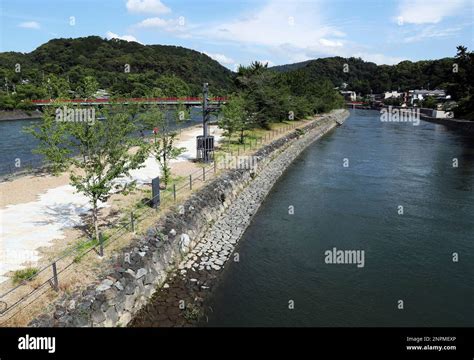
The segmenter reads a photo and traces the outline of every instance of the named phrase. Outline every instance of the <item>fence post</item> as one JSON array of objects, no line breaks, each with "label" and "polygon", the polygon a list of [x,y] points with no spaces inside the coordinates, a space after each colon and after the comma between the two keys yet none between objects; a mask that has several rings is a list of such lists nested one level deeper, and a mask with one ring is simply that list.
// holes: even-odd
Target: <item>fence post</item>
[{"label": "fence post", "polygon": [[134,234],[135,232],[134,216],[134,214],[132,210],[130,215],[131,223],[131,230]]},{"label": "fence post", "polygon": [[53,278],[53,287],[55,291],[58,291],[59,289],[59,283],[57,271],[56,262],[54,262],[53,264],[52,262]]},{"label": "fence post", "polygon": [[190,174],[189,177],[189,187],[191,191],[192,189],[192,174]]},{"label": "fence post", "polygon": [[99,232],[99,256],[102,257],[104,256],[103,241],[103,236],[102,232]]},{"label": "fence post", "polygon": [[151,203],[152,201],[152,207],[156,209],[158,211],[160,204],[161,197],[160,190],[160,181],[159,177],[157,177],[152,179],[152,198]]},{"label": "fence post", "polygon": [[173,196],[175,202],[176,200],[176,184],[173,184]]},{"label": "fence post", "polygon": [[214,160],[214,174],[216,174],[217,170],[217,163],[215,158]]},{"label": "fence post", "polygon": [[203,182],[207,181],[206,180],[205,175],[205,167],[202,168],[203,172]]}]

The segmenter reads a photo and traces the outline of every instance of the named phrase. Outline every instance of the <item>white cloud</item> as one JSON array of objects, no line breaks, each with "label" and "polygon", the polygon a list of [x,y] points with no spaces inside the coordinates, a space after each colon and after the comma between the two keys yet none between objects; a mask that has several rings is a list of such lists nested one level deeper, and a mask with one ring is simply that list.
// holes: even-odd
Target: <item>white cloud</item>
[{"label": "white cloud", "polygon": [[399,6],[399,11],[398,16],[394,19],[401,25],[406,23],[411,24],[421,24],[432,23],[430,24],[438,23],[445,17],[451,16],[459,13],[463,10],[464,6],[468,4],[470,0],[402,0]]},{"label": "white cloud", "polygon": [[228,57],[223,54],[215,53],[211,53],[205,52],[203,53],[215,60],[224,65],[231,65],[235,63],[235,61],[231,58]]},{"label": "white cloud", "polygon": [[342,47],[343,45],[344,44],[340,41],[338,40],[332,40],[321,38],[319,41],[320,44],[327,47]]},{"label": "white cloud", "polygon": [[26,21],[28,22],[23,22],[17,25],[22,28],[33,29],[40,29],[40,24],[38,22],[34,21]]},{"label": "white cloud", "polygon": [[171,9],[165,5],[159,0],[127,0],[126,6],[129,12],[136,13],[161,14],[171,13]]},{"label": "white cloud", "polygon": [[417,32],[411,32],[413,35],[405,37],[402,41],[406,43],[411,43],[421,41],[427,39],[434,38],[438,38],[449,37],[454,35],[459,32],[463,28],[461,26],[453,27],[452,28],[438,29],[433,26],[429,26]]},{"label": "white cloud", "polygon": [[130,35],[123,35],[121,36],[117,34],[110,31],[107,31],[106,36],[107,39],[112,39],[114,38],[123,40],[128,41],[139,42],[134,36]]},{"label": "white cloud", "polygon": [[169,25],[170,21],[171,20],[166,20],[158,17],[154,17],[152,18],[148,18],[144,20],[137,24],[138,27],[165,27]]},{"label": "white cloud", "polygon": [[180,17],[176,19],[165,19],[158,17],[151,18],[147,18],[134,26],[138,28],[159,29],[167,32],[174,33],[178,33],[179,36],[184,37],[190,28],[187,25],[184,17]]},{"label": "white cloud", "polygon": [[286,44],[291,44],[294,46],[302,48],[319,44],[319,40],[326,36],[333,36],[338,37],[346,35],[336,28],[324,25],[319,13],[319,4],[302,2],[286,2],[272,0],[260,9],[257,9],[246,17],[243,17],[223,23],[219,23],[199,30],[196,34],[208,38],[212,38],[218,40],[252,44],[277,47]]},{"label": "white cloud", "polygon": [[[376,53],[362,52],[363,48],[356,44],[352,44],[344,40],[346,34],[337,27],[326,25],[326,20],[320,15],[323,9],[318,3],[298,1],[285,1],[271,0],[266,5],[245,17],[241,17],[222,23],[217,23],[210,26],[193,29],[193,36],[200,38],[215,40],[228,43],[236,43],[242,46],[258,47],[261,53],[265,52],[281,58],[286,58],[290,62],[298,62],[325,56],[340,56],[345,57],[360,56],[366,60],[381,63],[395,63],[402,60],[395,57],[391,57]],[[269,66],[274,66],[273,62],[269,60]]]}]

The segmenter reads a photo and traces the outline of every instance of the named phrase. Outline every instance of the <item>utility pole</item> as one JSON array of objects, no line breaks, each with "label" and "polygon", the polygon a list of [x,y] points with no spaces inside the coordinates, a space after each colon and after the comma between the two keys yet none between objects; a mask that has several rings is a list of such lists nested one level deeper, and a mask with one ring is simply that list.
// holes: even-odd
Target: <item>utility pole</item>
[{"label": "utility pole", "polygon": [[214,137],[209,135],[209,131],[208,124],[210,117],[211,112],[215,112],[219,110],[219,106],[209,106],[209,92],[208,90],[209,84],[204,82],[203,87],[203,100],[202,104],[203,110],[203,135],[197,137],[197,158],[205,163],[211,161],[214,150]]},{"label": "utility pole", "polygon": [[204,83],[203,86],[203,135],[205,139],[207,138],[208,134],[208,125],[209,117],[208,100],[209,102],[208,93],[208,83]]}]

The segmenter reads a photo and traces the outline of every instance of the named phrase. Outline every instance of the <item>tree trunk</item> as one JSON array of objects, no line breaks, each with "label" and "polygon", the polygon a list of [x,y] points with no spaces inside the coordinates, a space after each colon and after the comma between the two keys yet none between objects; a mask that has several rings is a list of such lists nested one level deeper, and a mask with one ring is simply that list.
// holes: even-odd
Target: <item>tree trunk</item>
[{"label": "tree trunk", "polygon": [[168,185],[169,175],[167,163],[167,153],[168,149],[167,148],[167,143],[166,138],[167,137],[163,138],[163,162],[164,182],[166,187]]},{"label": "tree trunk", "polygon": [[98,219],[98,215],[97,200],[94,199],[93,202],[93,210],[92,208],[93,216],[94,233],[94,237],[97,239],[95,240],[99,240],[99,234]]}]

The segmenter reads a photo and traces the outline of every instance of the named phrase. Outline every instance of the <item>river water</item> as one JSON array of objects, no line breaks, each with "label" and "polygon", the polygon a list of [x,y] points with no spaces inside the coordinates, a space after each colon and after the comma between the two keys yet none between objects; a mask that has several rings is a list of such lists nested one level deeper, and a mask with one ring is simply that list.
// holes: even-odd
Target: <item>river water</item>
[{"label": "river water", "polygon": [[[18,171],[25,167],[38,168],[43,164],[43,156],[31,152],[38,147],[38,141],[32,135],[24,133],[24,128],[32,126],[40,123],[41,119],[30,119],[28,120],[22,120],[0,121],[0,175],[3,175]],[[174,120],[172,112],[168,112],[169,122],[169,126],[171,130],[193,126],[202,122],[202,109],[194,107],[190,109],[190,120],[177,124]],[[18,164],[17,159],[21,160]],[[14,167],[20,165],[20,167]]]},{"label": "river water", "polygon": [[[408,123],[382,123],[377,111],[352,110],[350,118],[342,125],[312,145],[298,158],[281,178],[254,218],[236,250],[240,258],[240,262],[229,262],[209,300],[208,325],[213,326],[474,326],[474,140],[442,126],[422,121],[418,127]],[[325,252],[334,248],[341,250],[364,250],[364,267],[353,264],[329,264],[325,262]],[[289,214],[289,206],[294,206],[294,215]],[[345,157],[349,167],[343,167]],[[453,167],[455,157],[459,167]]]}]

